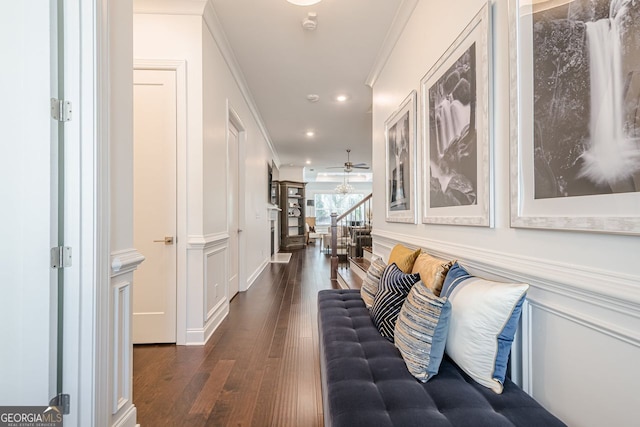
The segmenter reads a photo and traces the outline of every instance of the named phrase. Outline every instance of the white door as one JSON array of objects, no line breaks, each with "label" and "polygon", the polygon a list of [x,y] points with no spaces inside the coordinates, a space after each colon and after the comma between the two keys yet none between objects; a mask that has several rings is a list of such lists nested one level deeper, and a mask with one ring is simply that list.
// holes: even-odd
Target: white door
[{"label": "white door", "polygon": [[229,138],[228,143],[229,147],[230,181],[229,196],[230,194],[229,221],[229,228],[230,232],[229,247],[230,265],[228,293],[229,302],[239,291],[239,234],[241,231],[239,228],[240,207],[239,202],[241,196],[239,193],[239,144],[240,142],[238,129],[230,121],[229,126]]},{"label": "white door", "polygon": [[134,184],[133,195],[134,217],[134,247],[145,256],[145,260],[134,273],[133,298],[133,342],[137,344],[144,343],[176,343],[176,286],[177,282],[176,237],[176,130],[176,72],[172,70],[134,70]]},{"label": "white door", "polygon": [[[63,12],[59,2],[32,0],[16,2],[3,2],[0,11],[0,48],[5,66],[0,72],[0,91],[4,101],[0,107],[2,127],[0,166],[0,190],[2,205],[0,212],[1,257],[0,283],[0,340],[2,347],[0,354],[0,406],[47,405],[54,396],[69,392],[63,377],[63,344],[71,360],[74,356],[63,333],[64,301],[66,297],[62,292],[65,270],[52,268],[50,248],[69,245],[70,240],[65,240],[64,169],[65,152],[64,141],[65,123],[52,119],[51,98],[63,98],[64,63],[57,48],[63,44]],[[77,159],[70,158],[68,163],[73,168]],[[79,262],[76,256],[74,271]]]}]

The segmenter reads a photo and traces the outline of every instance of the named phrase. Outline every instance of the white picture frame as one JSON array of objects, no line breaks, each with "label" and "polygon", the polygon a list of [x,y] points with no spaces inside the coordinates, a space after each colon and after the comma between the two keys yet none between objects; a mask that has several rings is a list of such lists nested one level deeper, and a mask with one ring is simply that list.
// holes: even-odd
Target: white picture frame
[{"label": "white picture frame", "polygon": [[385,142],[386,222],[416,223],[416,163],[415,159],[416,143],[416,122],[417,94],[414,89],[404,100],[385,122]]},{"label": "white picture frame", "polygon": [[492,102],[491,62],[492,64],[490,8],[486,2],[456,39],[421,80],[422,146],[423,223],[493,227],[492,138],[491,114]]},{"label": "white picture frame", "polygon": [[[595,52],[603,51],[606,56],[614,43],[600,40],[601,47],[595,48],[589,43],[596,38],[588,35],[605,17],[595,16],[603,11],[609,12],[609,1],[592,2],[590,10],[575,2],[563,2],[562,9],[533,5],[531,0],[509,2],[510,74],[510,212],[510,227],[549,229],[634,235],[640,235],[640,144],[637,138],[632,142],[629,133],[640,134],[640,124],[623,130],[623,139],[602,137],[603,128],[597,125],[592,113],[622,109],[622,128],[628,123],[625,112],[639,107],[637,100],[630,106],[638,93],[637,81],[623,81],[626,93],[622,92],[623,100],[602,95],[600,80],[612,80],[596,72],[591,60],[616,67],[617,62],[606,57],[598,58]],[[633,37],[638,37],[640,4],[636,2],[623,12],[634,13],[634,19],[622,21],[633,24]],[[640,56],[626,57],[622,59],[627,65],[640,66]],[[548,65],[553,63],[556,70],[552,81]],[[569,37],[579,37],[583,44],[578,44]],[[611,106],[604,105],[606,99],[613,99]],[[554,44],[554,49],[547,49],[547,41]],[[562,52],[563,58],[556,57],[554,52]],[[599,163],[599,159],[609,159],[609,163]],[[569,28],[563,29],[559,17]],[[623,79],[627,74],[621,71],[618,75]],[[609,22],[604,22],[605,27],[612,28]],[[624,43],[624,37],[619,36],[620,43]],[[553,38],[548,37],[553,29]]]}]

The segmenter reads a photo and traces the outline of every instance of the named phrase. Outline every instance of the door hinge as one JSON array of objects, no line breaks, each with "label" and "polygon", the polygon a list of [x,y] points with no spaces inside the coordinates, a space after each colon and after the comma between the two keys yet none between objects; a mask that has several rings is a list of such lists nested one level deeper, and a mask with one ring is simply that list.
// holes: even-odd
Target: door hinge
[{"label": "door hinge", "polygon": [[52,118],[60,122],[64,122],[72,120],[72,103],[69,101],[60,100],[55,98],[51,98],[51,114]]},{"label": "door hinge", "polygon": [[52,398],[49,403],[50,406],[56,406],[61,408],[63,416],[70,414],[70,395],[61,393]]},{"label": "door hinge", "polygon": [[68,247],[60,246],[58,247],[51,248],[51,268],[55,268],[58,269],[72,266],[72,248]]}]

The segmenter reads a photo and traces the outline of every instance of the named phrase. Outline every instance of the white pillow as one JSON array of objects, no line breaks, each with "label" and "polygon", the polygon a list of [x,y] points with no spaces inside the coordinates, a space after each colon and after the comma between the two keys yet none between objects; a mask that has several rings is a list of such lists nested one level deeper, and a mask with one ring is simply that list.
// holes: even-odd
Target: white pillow
[{"label": "white pillow", "polygon": [[441,295],[448,298],[451,305],[451,313],[446,348],[446,353],[454,360],[457,365],[477,382],[489,388],[498,394],[502,393],[504,379],[510,348],[520,315],[522,304],[529,285],[522,283],[507,283],[495,282],[472,276],[456,262],[448,272]]}]

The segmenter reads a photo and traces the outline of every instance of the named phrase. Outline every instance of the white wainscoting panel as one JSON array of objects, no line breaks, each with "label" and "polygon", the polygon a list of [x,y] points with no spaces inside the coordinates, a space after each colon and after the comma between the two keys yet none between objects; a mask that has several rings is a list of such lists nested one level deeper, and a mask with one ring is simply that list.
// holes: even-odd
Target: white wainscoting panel
[{"label": "white wainscoting panel", "polygon": [[620,274],[613,270],[607,271],[494,251],[487,251],[452,243],[378,230],[373,233],[373,254],[387,260],[392,247],[398,243],[414,248],[421,248],[430,254],[445,259],[457,259],[473,274],[493,280],[524,282],[530,285],[521,321],[521,328],[512,351],[513,379],[546,408],[569,425],[592,427],[607,425],[625,426],[638,425],[640,402],[640,371],[637,367],[640,359],[640,277]]},{"label": "white wainscoting panel", "polygon": [[131,398],[131,344],[131,283],[127,281],[117,283],[113,287],[113,323],[112,327],[113,335],[112,349],[113,365],[113,384],[112,407],[112,414],[115,414],[123,408]]},{"label": "white wainscoting panel", "polygon": [[637,367],[640,359],[640,348],[612,331],[600,327],[596,319],[588,320],[531,302],[529,306],[530,331],[528,360],[529,382],[527,391],[538,401],[569,425],[591,427],[606,426],[630,426],[638,422],[640,371]]},{"label": "white wainscoting panel", "polygon": [[110,318],[112,334],[109,344],[110,376],[113,384],[108,397],[110,401],[108,407],[112,418],[111,426],[116,427],[136,427],[136,408],[132,401],[133,355],[133,347],[131,338],[132,328],[132,307],[131,303],[133,280],[133,273],[144,260],[144,256],[134,248],[131,248],[112,252],[110,258],[110,290],[111,294],[110,303]]},{"label": "white wainscoting panel", "polygon": [[229,312],[229,305],[227,297],[228,269],[228,233],[218,233],[200,236],[189,236],[187,243],[187,275],[188,279],[187,292],[187,311],[186,345],[204,345]]}]

